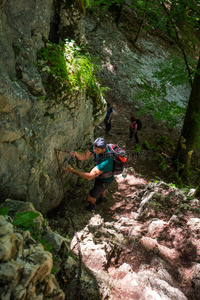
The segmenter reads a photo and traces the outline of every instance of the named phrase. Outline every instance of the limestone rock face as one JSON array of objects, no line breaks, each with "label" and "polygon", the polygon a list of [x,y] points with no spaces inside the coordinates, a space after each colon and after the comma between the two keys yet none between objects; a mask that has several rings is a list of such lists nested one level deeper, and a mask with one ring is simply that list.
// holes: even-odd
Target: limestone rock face
[{"label": "limestone rock face", "polygon": [[[102,120],[105,110],[104,100],[100,99],[101,105],[97,108],[94,100],[81,93],[72,96],[66,95],[64,101],[57,102],[52,99],[44,102],[41,97],[46,94],[46,88],[37,67],[37,50],[44,46],[43,38],[48,39],[52,42],[57,42],[65,38],[71,38],[81,41],[84,32],[80,14],[73,1],[34,0],[10,1],[2,1],[0,8],[0,75],[1,79],[0,86],[0,190],[2,201],[9,197],[19,200],[32,202],[37,209],[45,213],[58,206],[63,198],[63,191],[61,182],[57,157],[55,155],[54,148],[66,150],[75,150],[86,147],[93,139],[94,125]],[[65,161],[65,155],[60,158],[60,166]]]}]

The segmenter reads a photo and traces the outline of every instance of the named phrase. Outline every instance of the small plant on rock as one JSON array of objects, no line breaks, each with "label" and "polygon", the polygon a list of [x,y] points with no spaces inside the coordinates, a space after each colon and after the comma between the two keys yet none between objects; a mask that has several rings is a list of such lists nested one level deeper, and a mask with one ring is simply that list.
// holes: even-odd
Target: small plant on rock
[{"label": "small plant on rock", "polygon": [[167,167],[166,162],[163,156],[159,153],[157,153],[156,160],[157,160],[159,164],[159,168],[163,171],[166,171]]},{"label": "small plant on rock", "polygon": [[28,231],[32,232],[32,230],[35,226],[35,224],[33,222],[34,219],[40,216],[40,214],[35,212],[29,211],[31,212],[23,212],[19,213],[16,215],[16,219],[13,221],[13,225],[16,226],[20,227],[20,229],[25,230],[30,230]]},{"label": "small plant on rock", "polygon": [[147,149],[151,149],[151,147],[147,141],[144,141],[143,144],[144,148]]}]

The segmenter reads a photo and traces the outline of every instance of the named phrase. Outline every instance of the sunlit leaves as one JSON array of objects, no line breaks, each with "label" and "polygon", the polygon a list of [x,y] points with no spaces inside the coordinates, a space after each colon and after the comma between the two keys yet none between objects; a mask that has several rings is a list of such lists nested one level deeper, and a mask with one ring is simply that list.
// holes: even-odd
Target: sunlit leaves
[{"label": "sunlit leaves", "polygon": [[149,114],[150,113],[152,115],[156,122],[160,121],[164,121],[170,128],[179,124],[182,119],[183,119],[186,109],[186,108],[181,107],[177,102],[173,101],[169,102],[170,101],[166,99],[167,94],[165,86],[164,84],[159,85],[155,83],[150,85],[146,83],[143,86],[143,90],[137,94],[134,98],[134,100],[138,100],[142,101],[142,108],[141,108],[139,113],[145,114]]},{"label": "sunlit leaves", "polygon": [[[45,72],[48,74],[52,74],[53,76],[61,81],[64,80],[67,85],[68,90],[71,94],[75,91],[85,91],[92,96],[97,95],[101,97],[103,90],[104,90],[96,76],[98,68],[98,66],[92,63],[88,53],[83,52],[81,48],[72,40],[70,41],[66,39],[65,41],[60,44],[55,44],[48,42],[46,44],[38,53],[38,57],[42,63],[40,65],[41,72]],[[53,96],[54,94],[53,87],[48,86]]]},{"label": "sunlit leaves", "polygon": [[[176,86],[184,84],[187,84],[189,81],[189,77],[184,60],[179,57],[175,56],[172,56],[171,58],[162,62],[157,64],[157,66],[159,69],[158,71],[154,72],[154,76],[153,77],[158,79],[159,80],[161,84],[166,84],[170,83],[171,85]],[[197,61],[192,59],[188,56],[188,61],[190,69],[190,73],[193,74],[197,63]]]}]

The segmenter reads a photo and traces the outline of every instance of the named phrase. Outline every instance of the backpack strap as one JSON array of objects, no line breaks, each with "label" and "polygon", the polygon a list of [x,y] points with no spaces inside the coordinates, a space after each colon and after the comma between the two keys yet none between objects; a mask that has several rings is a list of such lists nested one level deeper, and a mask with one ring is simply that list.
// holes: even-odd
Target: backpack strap
[{"label": "backpack strap", "polygon": [[[94,162],[95,166],[98,165],[99,161],[103,158],[108,157],[113,157],[113,153],[111,153],[111,151],[107,152],[105,152],[101,155],[99,155],[97,161],[96,159],[96,155],[93,151],[94,158]],[[109,178],[113,176],[113,171],[108,171],[110,172],[103,173],[98,176],[98,178]],[[109,149],[110,151],[110,147],[108,147],[108,145],[107,144],[107,148],[109,148]]]}]

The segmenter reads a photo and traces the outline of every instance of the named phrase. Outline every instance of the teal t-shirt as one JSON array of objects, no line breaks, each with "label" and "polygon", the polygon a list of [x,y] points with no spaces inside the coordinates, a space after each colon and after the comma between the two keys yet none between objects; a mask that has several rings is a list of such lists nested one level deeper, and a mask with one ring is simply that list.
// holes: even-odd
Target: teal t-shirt
[{"label": "teal t-shirt", "polygon": [[[108,156],[109,157],[104,157],[102,154],[102,158],[98,161],[99,157],[100,156],[96,154],[94,155],[95,159],[95,162],[99,161],[98,162],[96,166],[98,169],[99,170],[104,172],[102,173],[106,173],[114,171],[113,170],[113,161],[112,157]],[[104,182],[109,182],[114,179],[112,174],[111,177],[107,178],[102,178],[100,177],[99,179]],[[93,153],[94,146],[93,146],[88,150]],[[107,148],[105,152],[110,152],[108,148]]]}]

